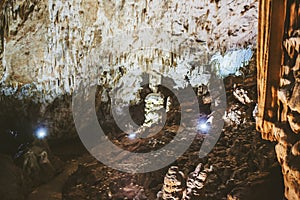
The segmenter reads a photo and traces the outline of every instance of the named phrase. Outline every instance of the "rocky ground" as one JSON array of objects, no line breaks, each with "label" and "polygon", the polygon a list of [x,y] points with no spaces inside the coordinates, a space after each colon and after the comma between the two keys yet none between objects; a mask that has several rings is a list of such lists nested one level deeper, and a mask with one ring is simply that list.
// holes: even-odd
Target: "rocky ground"
[{"label": "rocky ground", "polygon": [[[65,185],[63,192],[64,199],[161,199],[189,199],[183,197],[190,187],[189,179],[197,166],[200,162],[207,169],[212,166],[212,172],[207,172],[207,176],[203,182],[204,187],[197,191],[197,188],[192,188],[193,192],[191,199],[205,199],[209,200],[222,199],[283,199],[283,183],[280,166],[277,162],[274,150],[275,144],[262,140],[260,135],[255,129],[255,124],[253,115],[253,111],[255,106],[256,92],[255,76],[250,66],[249,71],[244,71],[244,78],[230,77],[226,78],[224,82],[226,86],[228,105],[224,129],[216,145],[206,158],[199,159],[199,150],[204,138],[210,136],[200,132],[188,150],[172,164],[157,171],[143,174],[130,174],[111,169],[98,162],[88,154],[81,157],[79,168],[70,178]],[[178,120],[179,108],[176,106],[168,117],[167,126],[150,140],[132,142],[124,135],[117,138],[112,138],[112,141],[126,149],[138,152],[143,152],[147,149],[153,149],[154,140],[158,148],[171,140],[176,133],[178,126],[176,121]],[[188,134],[189,130],[184,130],[182,134]],[[172,171],[177,174],[172,178]],[[210,114],[208,109],[204,115]],[[204,95],[201,99],[205,99]]]},{"label": "rocky ground", "polygon": [[[248,122],[233,128],[228,126],[222,134],[220,139],[214,149],[206,158],[202,159],[198,158],[201,141],[201,137],[196,139],[188,151],[175,162],[171,166],[176,166],[186,175],[193,171],[198,164],[201,163],[206,166],[213,166],[213,170],[208,176],[204,189],[205,191],[201,199],[282,199],[283,190],[282,179],[280,172],[280,168],[276,161],[276,157],[274,151],[274,145],[268,142],[262,141],[260,135],[255,130],[255,123]],[[156,199],[157,193],[162,189],[164,181],[164,177],[169,167],[153,172],[144,174],[129,174],[111,169],[98,162],[91,156],[87,154],[80,158],[78,170],[69,178],[64,188],[63,195],[64,199],[137,199]],[[273,188],[279,188],[275,192]],[[144,149],[144,146],[139,147]]]},{"label": "rocky ground", "polygon": [[[110,117],[103,118],[107,111],[107,106],[96,105],[100,121],[112,142],[124,149],[135,152],[148,152],[162,147],[166,144],[171,143],[176,134],[189,134],[193,131],[199,131],[188,150],[174,162],[168,166],[153,172],[138,174],[127,173],[112,169],[99,162],[86,151],[80,140],[73,137],[67,137],[63,140],[49,140],[45,142],[37,141],[32,138],[22,139],[31,143],[19,159],[12,158],[13,151],[5,152],[2,147],[0,161],[4,163],[1,167],[1,186],[0,193],[4,199],[48,199],[52,200],[63,199],[67,200],[86,199],[182,199],[205,199],[209,200],[222,199],[239,199],[243,200],[252,199],[283,199],[283,182],[280,167],[276,159],[273,143],[262,140],[260,135],[255,129],[255,106],[256,102],[255,65],[251,64],[245,69],[241,69],[243,75],[239,77],[229,76],[224,81],[226,89],[228,105],[225,117],[225,124],[219,139],[217,143],[209,154],[203,158],[199,158],[199,151],[204,139],[213,135],[195,129],[198,121],[191,119],[184,127],[190,127],[178,131],[181,110],[178,104],[174,103],[172,108],[168,115],[165,127],[155,135],[146,139],[130,139],[127,134],[119,130]],[[206,87],[198,88],[201,116],[206,118],[212,114],[209,107],[211,100]],[[135,106],[130,110],[134,120],[140,125],[143,115],[143,104]],[[58,107],[54,105],[49,107],[43,112],[45,116],[57,113]],[[68,112],[69,103],[60,104],[59,100],[55,103],[67,112],[63,116]],[[114,152],[117,158],[124,159],[124,155],[119,152]],[[69,102],[70,98],[62,98],[63,102]],[[138,163],[144,164],[142,155]],[[152,126],[149,131],[155,131],[156,127]],[[38,110],[42,107],[30,106]],[[66,123],[61,121],[57,127]],[[167,155],[173,157],[172,151]],[[150,91],[145,88],[146,93]],[[141,97],[146,95],[141,93]],[[13,113],[11,117],[15,119]]]}]

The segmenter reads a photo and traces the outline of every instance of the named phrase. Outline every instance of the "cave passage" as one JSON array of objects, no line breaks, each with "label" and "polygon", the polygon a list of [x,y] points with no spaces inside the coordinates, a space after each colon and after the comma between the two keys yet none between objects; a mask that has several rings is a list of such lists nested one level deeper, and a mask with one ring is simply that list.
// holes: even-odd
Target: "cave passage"
[{"label": "cave passage", "polygon": [[30,0],[0,0],[0,199],[5,200],[160,200],[300,200],[300,128],[299,0],[245,0],[157,1],[147,0],[143,1],[49,0],[42,1]]}]

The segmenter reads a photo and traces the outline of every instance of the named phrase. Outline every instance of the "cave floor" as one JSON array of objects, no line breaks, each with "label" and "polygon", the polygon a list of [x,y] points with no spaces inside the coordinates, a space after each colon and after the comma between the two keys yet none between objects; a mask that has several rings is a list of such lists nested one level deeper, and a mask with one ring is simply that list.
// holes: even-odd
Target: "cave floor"
[{"label": "cave floor", "polygon": [[[177,165],[183,173],[187,174],[193,170],[200,162],[206,165],[213,165],[213,170],[209,176],[205,188],[205,195],[200,199],[225,199],[229,198],[248,199],[283,199],[282,192],[280,189],[274,191],[274,188],[283,188],[279,165],[277,163],[274,151],[274,144],[262,140],[259,133],[255,129],[255,123],[251,122],[247,122],[236,127],[226,126],[217,144],[209,154],[203,159],[199,159],[199,149],[201,145],[202,137],[197,137],[187,152],[186,152],[171,165]],[[70,141],[58,146],[52,148],[53,153],[59,157],[65,162],[64,171],[49,182],[39,187],[29,195],[29,200],[42,199],[64,199],[68,200],[91,199],[156,199],[157,193],[161,190],[164,178],[169,166],[157,171],[143,174],[131,174],[112,169],[97,161],[94,157],[87,153],[79,142]],[[140,148],[135,145],[135,149]]]}]

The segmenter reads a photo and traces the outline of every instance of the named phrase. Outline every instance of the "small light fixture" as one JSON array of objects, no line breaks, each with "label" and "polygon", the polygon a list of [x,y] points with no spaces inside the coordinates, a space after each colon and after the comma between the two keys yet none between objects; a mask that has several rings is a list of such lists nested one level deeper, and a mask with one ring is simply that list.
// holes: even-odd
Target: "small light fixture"
[{"label": "small light fixture", "polygon": [[200,119],[199,118],[197,127],[198,131],[199,131],[203,133],[208,133],[209,129],[210,129],[210,125],[209,125],[210,123],[206,120],[208,119],[202,119],[204,118]]},{"label": "small light fixture", "polygon": [[47,130],[46,128],[42,127],[40,128],[38,128],[35,133],[35,136],[39,139],[43,139],[48,135]]},{"label": "small light fixture", "polygon": [[128,138],[131,139],[135,139],[136,137],[136,133],[130,133],[129,135],[128,133]]},{"label": "small light fixture", "polygon": [[200,128],[201,130],[205,130],[205,132],[208,128],[208,125],[206,123],[202,123],[201,125],[200,123]]}]

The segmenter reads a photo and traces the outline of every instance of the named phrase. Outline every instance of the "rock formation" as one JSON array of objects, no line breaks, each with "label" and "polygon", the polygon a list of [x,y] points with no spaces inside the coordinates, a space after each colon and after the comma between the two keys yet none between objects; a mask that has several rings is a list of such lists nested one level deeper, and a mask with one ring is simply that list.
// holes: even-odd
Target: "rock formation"
[{"label": "rock formation", "polygon": [[[257,189],[263,200],[266,192],[272,191],[273,174],[268,172],[273,169],[273,153],[269,145],[261,142],[246,118],[257,103],[258,111],[256,116],[257,128],[265,139],[278,142],[275,149],[284,177],[286,199],[300,199],[300,94],[300,59],[299,0],[260,0],[259,5],[257,0],[231,1],[232,0],[170,1],[143,1],[49,0],[45,1],[29,0],[0,0],[0,79],[1,125],[9,126],[7,116],[17,124],[26,124],[25,119],[29,118],[37,124],[46,123],[51,130],[50,139],[56,139],[76,135],[72,116],[70,96],[81,86],[101,85],[97,97],[102,106],[96,105],[99,115],[110,122],[111,95],[114,94],[127,102],[138,100],[139,83],[143,82],[142,76],[144,72],[154,72],[172,79],[179,88],[188,84],[205,88],[209,78],[205,72],[214,69],[222,78],[231,74],[241,75],[236,78],[231,77],[225,81],[229,89],[234,95],[231,100],[235,99],[242,104],[231,104],[226,113],[227,124],[232,125],[206,160],[198,160],[198,143],[190,156],[182,156],[183,164],[191,157],[200,162],[216,165],[211,177],[206,179],[210,189],[204,198],[211,199],[217,198],[241,199],[254,196],[249,188]],[[134,198],[145,199],[144,191],[153,198],[148,190],[152,183],[157,191],[162,187],[158,181],[134,175],[130,177],[101,165],[88,156],[83,162],[89,165],[79,167],[65,186],[64,197],[83,199],[88,193],[92,197],[98,196],[102,198]],[[198,195],[198,190],[195,194],[193,188],[202,189],[202,185],[197,185],[197,181],[183,176],[175,180],[175,176],[184,174],[179,172],[184,169],[185,174],[192,172],[190,176],[202,180],[201,171],[178,166],[167,169],[166,183],[174,183],[175,187],[165,184],[163,196],[167,197],[174,190],[179,194],[178,200],[188,194]],[[48,151],[39,151],[26,154],[27,158],[24,168],[34,178],[44,170],[51,178],[55,170],[48,162]],[[248,64],[257,44],[258,84],[258,103],[251,91],[253,78],[249,80],[245,75],[236,73],[240,67]],[[11,159],[5,155],[1,155],[1,160],[7,164],[3,167],[11,176],[10,184],[16,183],[13,188],[19,195],[10,191],[6,193],[14,199],[23,199],[21,171],[15,168]],[[113,133],[109,133],[114,140],[134,150],[145,151],[138,142],[129,141],[128,137],[120,142]],[[153,137],[147,145],[156,148],[165,143]],[[160,134],[170,140],[176,130]],[[99,184],[103,178],[103,171],[108,173],[111,179],[105,179],[104,184]],[[206,104],[211,104],[211,99],[205,95],[200,98]],[[22,131],[30,133],[35,127],[19,127]],[[128,83],[132,86],[129,90],[116,90]],[[268,190],[264,191],[258,190],[266,181]],[[13,98],[22,99],[17,106]],[[19,107],[12,114],[11,110],[14,106]],[[172,117],[177,120],[178,109]],[[227,155],[234,160],[223,160]],[[113,123],[106,123],[106,127],[112,127]],[[238,80],[245,78],[242,85]],[[175,125],[167,129],[176,129]],[[257,25],[259,9],[259,25]]]},{"label": "rock formation", "polygon": [[[208,64],[207,54],[223,53],[230,49],[251,48],[255,47],[257,31],[257,0],[249,0],[241,2],[223,0],[219,1],[176,1],[154,2],[149,0],[129,2],[125,1],[107,2],[76,0],[69,1],[57,0],[38,1],[34,0],[3,0],[0,4],[0,59],[0,70],[1,90],[5,95],[15,94],[21,98],[27,96],[42,102],[51,102],[58,96],[65,94],[70,94],[81,84],[100,84],[108,88],[121,85],[118,81],[124,73],[135,71],[136,76],[141,69],[145,71],[150,63],[158,63],[160,67],[156,69],[162,73],[168,73],[169,69],[177,65],[176,73],[171,72],[170,77],[181,79],[182,73],[186,73],[187,65],[182,70],[180,66],[189,61],[189,56],[194,54],[193,63],[197,57],[202,64]],[[200,54],[190,51],[191,46],[199,48]],[[153,48],[147,51],[140,48]],[[134,68],[133,64],[139,66]],[[127,81],[133,78],[128,77]]]},{"label": "rock formation", "polygon": [[289,199],[300,199],[300,160],[299,153],[300,101],[300,78],[299,80],[300,61],[299,48],[300,44],[299,23],[299,1],[295,0],[277,1],[267,0],[263,0],[260,4],[258,60],[258,82],[259,110],[257,123],[257,127],[261,132],[263,138],[278,142],[275,148],[278,160],[281,165],[285,184],[285,196]]}]

